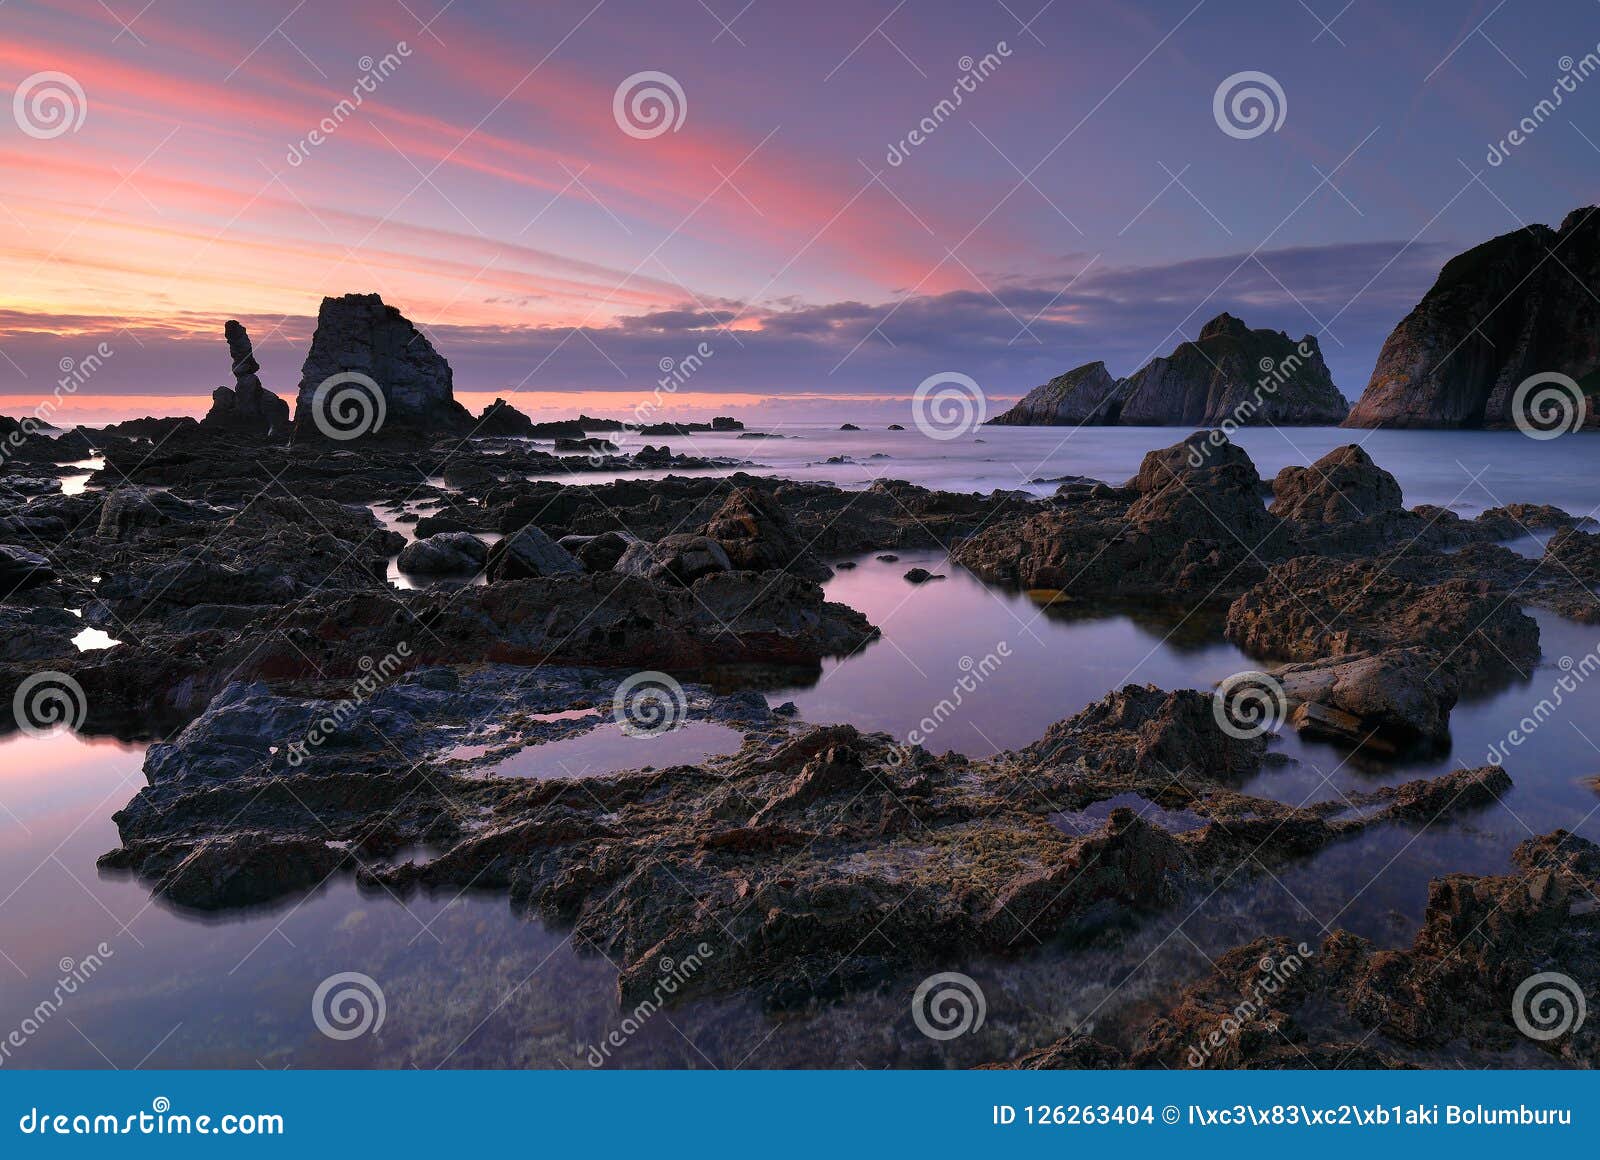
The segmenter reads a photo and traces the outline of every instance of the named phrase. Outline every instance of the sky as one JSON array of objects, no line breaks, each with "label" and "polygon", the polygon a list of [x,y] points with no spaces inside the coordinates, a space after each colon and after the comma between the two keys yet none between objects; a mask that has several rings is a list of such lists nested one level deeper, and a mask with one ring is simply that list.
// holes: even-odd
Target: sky
[{"label": "sky", "polygon": [[[15,414],[59,390],[64,368],[78,368],[69,404],[83,414],[202,412],[212,388],[229,380],[222,323],[236,317],[251,328],[267,387],[292,397],[322,296],[376,291],[430,334],[468,402],[503,395],[531,414],[629,408],[680,367],[669,403],[689,414],[738,409],[812,413],[903,399],[929,374],[966,373],[997,403],[1092,359],[1127,375],[1226,309],[1256,326],[1315,336],[1345,396],[1359,397],[1384,339],[1455,252],[1533,221],[1552,224],[1598,198],[1600,75],[1576,83],[1520,142],[1489,156],[1587,53],[1600,54],[1600,2],[1582,0],[813,0],[801,6],[770,0],[373,0],[231,4],[185,0],[0,0],[0,410]],[[1226,98],[1254,85],[1272,109],[1262,118]]]}]

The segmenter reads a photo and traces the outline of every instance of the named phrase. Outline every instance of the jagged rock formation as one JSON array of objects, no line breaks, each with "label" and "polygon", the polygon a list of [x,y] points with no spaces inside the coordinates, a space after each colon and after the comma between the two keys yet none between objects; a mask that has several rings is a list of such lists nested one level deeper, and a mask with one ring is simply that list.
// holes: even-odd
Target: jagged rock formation
[{"label": "jagged rock formation", "polygon": [[222,386],[214,389],[212,407],[202,422],[203,427],[271,436],[286,435],[290,425],[290,411],[286,401],[264,388],[258,375],[260,369],[246,328],[235,319],[225,323],[225,336],[228,344],[235,384],[232,388]]},{"label": "jagged rock formation", "polygon": [[1101,361],[1083,365],[1031,391],[1014,407],[989,422],[999,425],[1164,425],[1205,426],[1230,422],[1236,425],[1333,425],[1343,421],[1349,405],[1334,385],[1315,338],[1309,335],[1295,343],[1283,332],[1252,328],[1225,312],[1204,325],[1197,340],[1183,343],[1167,357],[1156,358],[1127,379],[1113,379]]},{"label": "jagged rock formation", "polygon": [[1107,413],[1114,414],[1117,389],[1122,381],[1111,377],[1103,361],[1096,361],[1073,369],[1032,390],[1012,408],[989,421],[994,425],[1055,426],[1108,422]]},{"label": "jagged rock formation", "polygon": [[[1512,425],[1512,398],[1518,386],[1531,375],[1552,372],[1568,375],[1588,391],[1600,390],[1600,304],[1586,288],[1600,279],[1600,207],[1586,207],[1569,214],[1558,230],[1535,224],[1483,243],[1447,262],[1433,287],[1387,338],[1365,392],[1345,422],[1350,426],[1473,428]],[[1588,424],[1597,422],[1596,407],[1588,406]]]},{"label": "jagged rock formation", "polygon": [[532,420],[504,399],[496,398],[480,415],[475,425],[475,434],[482,436],[500,436],[523,437],[532,436],[536,429]]},{"label": "jagged rock formation", "polygon": [[369,430],[470,430],[471,414],[453,399],[453,377],[449,363],[437,353],[427,338],[398,309],[384,304],[379,294],[348,294],[338,298],[324,298],[319,311],[318,324],[303,369],[296,402],[295,427],[298,434],[311,434],[317,431],[312,404],[318,388],[332,376],[354,371],[374,380],[383,394],[383,425]]}]

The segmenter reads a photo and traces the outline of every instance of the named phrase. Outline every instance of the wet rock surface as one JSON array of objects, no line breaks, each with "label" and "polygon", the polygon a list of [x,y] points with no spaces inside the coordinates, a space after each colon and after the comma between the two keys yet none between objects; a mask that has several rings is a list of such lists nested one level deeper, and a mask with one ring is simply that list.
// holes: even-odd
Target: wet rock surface
[{"label": "wet rock surface", "polygon": [[[1511,855],[1517,872],[1499,878],[1454,874],[1433,881],[1424,924],[1409,948],[1386,951],[1349,932],[1335,929],[1317,944],[1267,936],[1222,955],[1210,976],[1188,989],[1146,1028],[1130,1054],[1076,1033],[1018,1059],[1019,1067],[1332,1068],[1437,1067],[1469,1059],[1481,1066],[1595,1066],[1600,1063],[1600,1034],[1586,1021],[1563,1033],[1554,1024],[1564,984],[1553,978],[1542,996],[1524,985],[1543,971],[1563,976],[1567,985],[1583,987],[1600,975],[1600,908],[1593,905],[1600,883],[1600,846],[1562,830],[1524,841]],[[1578,999],[1568,989],[1563,995],[1570,1008]]]}]

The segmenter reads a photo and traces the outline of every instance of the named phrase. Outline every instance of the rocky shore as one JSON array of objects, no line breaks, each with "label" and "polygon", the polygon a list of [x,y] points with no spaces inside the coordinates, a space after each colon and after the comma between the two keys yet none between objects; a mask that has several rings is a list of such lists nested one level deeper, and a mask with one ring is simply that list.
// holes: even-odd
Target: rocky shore
[{"label": "rocky shore", "polygon": [[[1396,480],[1355,445],[1263,481],[1246,452],[1211,430],[1151,453],[1123,485],[1069,481],[1052,497],[953,494],[883,480],[859,492],[744,473],[575,485],[589,464],[638,465],[639,455],[566,456],[472,429],[424,346],[395,350],[409,323],[381,303],[332,299],[308,365],[335,376],[360,362],[394,389],[387,435],[353,444],[305,433],[314,394],[302,381],[289,443],[240,329],[227,332],[237,381],[205,423],[137,433],[78,431],[27,441],[0,477],[1,709],[22,727],[20,690],[42,674],[68,678],[84,695],[80,731],[150,739],[143,788],[114,815],[121,843],[100,860],[179,908],[215,914],[301,895],[342,874],[378,890],[496,891],[614,963],[625,1007],[650,989],[661,961],[717,948],[676,996],[751,993],[774,1012],[829,1001],[967,956],[1015,956],[1119,922],[1156,922],[1225,882],[1270,874],[1382,826],[1422,829],[1495,806],[1517,773],[1488,766],[1301,805],[1242,790],[1273,767],[1266,730],[1235,720],[1226,689],[1116,688],[1022,748],[975,760],[841,722],[806,722],[759,692],[872,644],[880,629],[822,590],[842,557],[933,547],[988,584],[1028,590],[1046,606],[1148,601],[1213,615],[1281,697],[1276,723],[1382,753],[1443,745],[1461,693],[1513,680],[1541,657],[1533,606],[1592,620],[1600,539],[1564,511],[1518,504],[1465,520],[1441,508],[1406,508]],[[1259,963],[1296,952],[1270,937],[1237,949],[1154,1021],[1133,1053],[1074,1033],[1017,1060],[1021,1066],[1404,1066],[1433,1045],[1464,1041],[1484,1063],[1508,1059],[1510,989],[1553,959],[1600,973],[1595,906],[1600,850],[1557,832],[1521,844],[1512,876],[1440,878],[1413,948],[1389,951],[1332,931],[1292,981],[1241,1019],[1232,1014]],[[722,754],[632,768],[516,776],[506,765],[608,730],[653,730],[706,727],[733,737]],[[80,495],[61,492],[62,468],[92,450],[103,460]],[[1559,1062],[1595,1064],[1593,1032],[1543,1046]],[[1558,530],[1539,560],[1499,546],[1533,528]],[[72,639],[87,624],[120,643],[84,653]],[[1186,1053],[1227,1020],[1229,1032],[1197,1062]],[[630,707],[644,678],[655,717]],[[502,402],[485,415],[503,430],[513,417]],[[1111,802],[1092,825],[1063,820]]]}]

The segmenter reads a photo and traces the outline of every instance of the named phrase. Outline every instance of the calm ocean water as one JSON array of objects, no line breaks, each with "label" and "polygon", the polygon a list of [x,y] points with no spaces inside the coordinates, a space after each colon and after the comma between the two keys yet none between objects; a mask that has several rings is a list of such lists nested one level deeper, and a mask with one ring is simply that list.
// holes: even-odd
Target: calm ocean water
[{"label": "calm ocean water", "polygon": [[[1026,490],[1045,496],[1057,485],[1030,481],[1075,474],[1119,484],[1134,474],[1144,453],[1176,442],[1188,433],[1185,429],[1118,427],[1046,428],[985,427],[944,443],[929,439],[915,429],[908,414],[904,431],[886,431],[883,422],[854,433],[816,424],[763,428],[790,437],[780,440],[745,439],[723,433],[676,437],[608,436],[628,450],[642,443],[665,444],[682,453],[742,458],[763,465],[752,473],[831,481],[845,487],[866,486],[878,478],[901,479],[933,488],[958,491]],[[1579,432],[1539,443],[1515,432],[1347,430],[1336,428],[1245,428],[1233,436],[1268,479],[1284,466],[1307,464],[1340,445],[1359,443],[1402,484],[1406,505],[1439,504],[1467,515],[1508,502],[1546,502],[1583,515],[1600,508],[1600,432]],[[828,458],[846,456],[850,463],[830,465]]]},{"label": "calm ocean water", "polygon": [[[142,784],[140,748],[66,735],[0,740],[0,1038],[28,1021],[67,967],[107,944],[105,967],[4,1060],[3,1067],[587,1066],[588,1049],[621,1023],[610,964],[573,952],[565,932],[514,916],[504,897],[367,895],[343,880],[307,899],[216,920],[176,912],[135,882],[96,874],[95,857],[118,844],[111,816]],[[1429,878],[1448,871],[1505,872],[1515,843],[1561,825],[1600,840],[1592,778],[1600,768],[1600,686],[1580,690],[1506,762],[1517,787],[1503,804],[1424,831],[1388,826],[1152,919],[1009,961],[940,964],[978,978],[989,1000],[983,1031],[937,1045],[914,1030],[908,1000],[925,969],[848,1000],[776,1019],[742,995],[686,1003],[647,1025],[608,1061],[611,1066],[946,1066],[1006,1058],[1086,1020],[1115,1040],[1156,1001],[1209,968],[1206,957],[1266,932],[1312,938],[1341,925],[1389,946],[1408,942],[1421,918]],[[1005,644],[1005,658],[927,744],[977,755],[1023,744],[1111,689],[1130,682],[1202,689],[1256,663],[1224,640],[1214,619],[1111,610],[1069,620],[951,569],[934,553],[904,553],[894,565],[866,557],[828,583],[829,595],[867,613],[885,637],[856,657],[827,664],[815,685],[765,690],[773,703],[794,699],[808,722],[846,721],[904,736],[973,666]],[[1176,441],[1180,429],[993,429],[944,445],[909,432],[784,427],[799,439],[760,441],[717,435],[670,441],[676,450],[752,458],[779,475],[861,486],[883,476],[963,491],[1018,487],[1035,478],[1074,474],[1121,482],[1147,450]],[[1591,435],[1535,443],[1515,433],[1360,432],[1311,429],[1244,432],[1239,439],[1265,475],[1357,440],[1401,480],[1408,504],[1441,503],[1467,515],[1502,502],[1549,501],[1581,515],[1600,507]],[[1578,658],[1600,646],[1600,631],[1539,613],[1544,659],[1531,678],[1457,705],[1452,754],[1406,763],[1372,760],[1286,734],[1275,748],[1294,761],[1264,770],[1245,791],[1298,804],[1484,762],[1486,753],[1561,677],[1561,657]],[[323,1037],[311,1018],[311,994],[325,977],[354,969],[380,981],[388,1008],[382,1031],[346,1043]],[[946,581],[912,587],[901,574],[917,563],[948,574]]]}]

